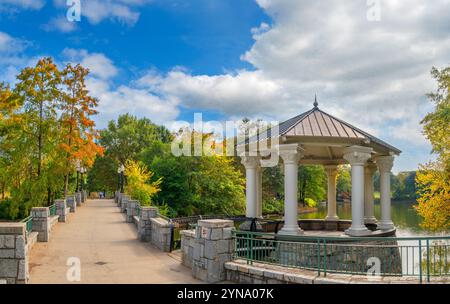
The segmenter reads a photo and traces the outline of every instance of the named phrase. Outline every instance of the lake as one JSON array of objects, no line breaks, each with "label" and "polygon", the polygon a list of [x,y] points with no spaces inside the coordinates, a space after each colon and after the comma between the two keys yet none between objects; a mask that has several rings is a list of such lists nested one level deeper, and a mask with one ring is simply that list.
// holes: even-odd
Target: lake
[{"label": "lake", "polygon": [[[397,228],[397,236],[407,236],[444,235],[441,233],[435,233],[424,230],[420,227],[421,219],[414,209],[416,202],[400,201],[392,201],[391,212],[392,216],[392,220]],[[337,213],[340,219],[346,219],[351,220],[351,204],[349,203],[338,202],[337,209]],[[317,212],[299,215],[301,219],[322,219],[326,217],[327,213],[327,207],[325,204],[321,204]],[[375,218],[380,219],[381,208],[379,202],[375,201]]]}]

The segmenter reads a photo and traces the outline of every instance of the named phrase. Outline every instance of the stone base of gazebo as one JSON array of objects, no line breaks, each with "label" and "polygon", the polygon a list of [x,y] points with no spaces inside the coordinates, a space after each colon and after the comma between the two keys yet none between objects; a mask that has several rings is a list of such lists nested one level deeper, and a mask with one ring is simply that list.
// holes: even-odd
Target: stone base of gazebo
[{"label": "stone base of gazebo", "polygon": [[[350,228],[352,224],[352,220],[335,220],[313,219],[302,219],[297,221],[299,226],[303,231],[303,236],[336,236],[351,237],[345,234],[345,231]],[[365,224],[369,232],[359,237],[386,237],[395,236],[396,230],[395,228],[387,230],[377,230],[377,224],[367,223],[369,224]],[[262,231],[270,233],[278,233],[283,225],[283,221],[268,221],[260,220]],[[248,231],[251,229],[240,229],[243,230]]]}]

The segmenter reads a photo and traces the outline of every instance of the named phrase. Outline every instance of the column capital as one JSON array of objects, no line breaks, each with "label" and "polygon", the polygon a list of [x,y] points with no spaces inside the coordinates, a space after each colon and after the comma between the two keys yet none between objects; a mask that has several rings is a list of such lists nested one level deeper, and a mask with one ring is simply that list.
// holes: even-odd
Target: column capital
[{"label": "column capital", "polygon": [[380,173],[383,172],[389,172],[391,171],[393,166],[394,158],[393,156],[380,156],[376,158],[376,162],[380,171]]},{"label": "column capital", "polygon": [[337,176],[338,172],[338,166],[336,165],[325,165],[323,166],[327,175],[328,176],[330,177]]},{"label": "column capital", "polygon": [[366,175],[370,175],[372,177],[376,171],[377,169],[377,165],[375,163],[369,162],[371,163],[367,163],[367,165],[365,167],[365,173]]},{"label": "column capital", "polygon": [[352,146],[344,149],[344,153],[343,158],[349,162],[352,166],[355,165],[364,165],[367,161],[367,160],[371,158],[371,154],[373,150],[372,148],[359,146]]},{"label": "column capital", "polygon": [[259,166],[260,162],[260,157],[258,156],[248,156],[244,155],[239,157],[241,157],[241,162],[245,167],[247,169],[255,169]]},{"label": "column capital", "polygon": [[279,154],[285,164],[297,164],[299,160],[303,157],[303,149],[297,144],[288,144],[284,145],[280,145],[278,146]]}]

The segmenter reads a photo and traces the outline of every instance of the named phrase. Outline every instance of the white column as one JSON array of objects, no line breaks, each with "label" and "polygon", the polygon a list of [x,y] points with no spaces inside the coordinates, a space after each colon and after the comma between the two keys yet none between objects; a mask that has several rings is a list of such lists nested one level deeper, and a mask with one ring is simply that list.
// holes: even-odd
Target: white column
[{"label": "white column", "polygon": [[351,236],[357,236],[368,235],[372,232],[364,225],[364,166],[366,162],[371,156],[372,149],[367,147],[355,146],[344,149],[344,158],[350,163],[351,167],[352,196],[351,200],[352,210],[352,224],[350,228],[345,231],[345,233]]},{"label": "white column", "polygon": [[257,191],[256,210],[256,216],[257,218],[261,218],[263,217],[262,210],[262,169],[260,165],[258,165],[256,171],[256,178],[257,182],[256,187]]},{"label": "white column", "polygon": [[365,177],[364,179],[365,183],[364,194],[365,192],[364,207],[364,222],[367,224],[376,224],[377,221],[374,215],[374,197],[373,193],[374,188],[373,181],[373,176],[377,168],[376,164],[370,163],[365,166]]},{"label": "white column", "polygon": [[245,166],[246,172],[246,218],[255,218],[257,214],[256,206],[257,198],[257,177],[256,170],[259,162],[259,158],[255,156],[241,156],[241,163]]},{"label": "white column", "polygon": [[381,214],[381,218],[379,223],[378,228],[382,230],[389,230],[395,228],[393,223],[391,219],[391,197],[390,180],[391,170],[393,166],[394,156],[381,156],[376,159],[377,164],[380,172],[380,194]]},{"label": "white column", "polygon": [[324,220],[331,221],[335,221],[340,219],[337,215],[336,204],[336,179],[338,171],[336,165],[328,165],[330,166],[325,166],[325,170],[327,175],[328,183],[327,192],[327,196],[328,212],[327,216]]},{"label": "white column", "polygon": [[298,144],[279,145],[280,152],[279,152],[284,164],[284,172],[285,176],[284,181],[285,199],[284,206],[285,208],[284,225],[279,234],[288,234],[293,235],[302,234],[303,232],[298,225],[298,162],[302,155],[299,150]]}]

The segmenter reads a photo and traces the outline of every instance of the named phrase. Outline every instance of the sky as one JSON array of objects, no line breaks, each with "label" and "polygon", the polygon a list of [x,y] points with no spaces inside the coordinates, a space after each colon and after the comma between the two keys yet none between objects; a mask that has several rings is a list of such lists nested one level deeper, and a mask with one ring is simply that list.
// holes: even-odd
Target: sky
[{"label": "sky", "polygon": [[91,94],[100,100],[96,121],[98,128],[104,128],[109,120],[127,112],[167,126],[178,120],[193,121],[194,113],[201,112],[204,120],[238,120],[244,117],[282,121],[310,109],[317,93],[320,108],[388,142],[404,152],[395,161],[394,171],[415,170],[418,165],[431,159],[429,142],[422,136],[420,120],[434,108],[425,95],[437,88],[429,73],[433,66],[440,68],[450,65],[450,0],[355,0],[351,1],[333,0],[310,1],[306,0],[80,0],[80,20],[71,22],[66,15],[75,11],[77,0],[0,0],[0,80],[13,85],[20,69],[36,63],[37,58],[50,55],[60,65],[70,62],[79,62],[91,71],[87,84]]}]

